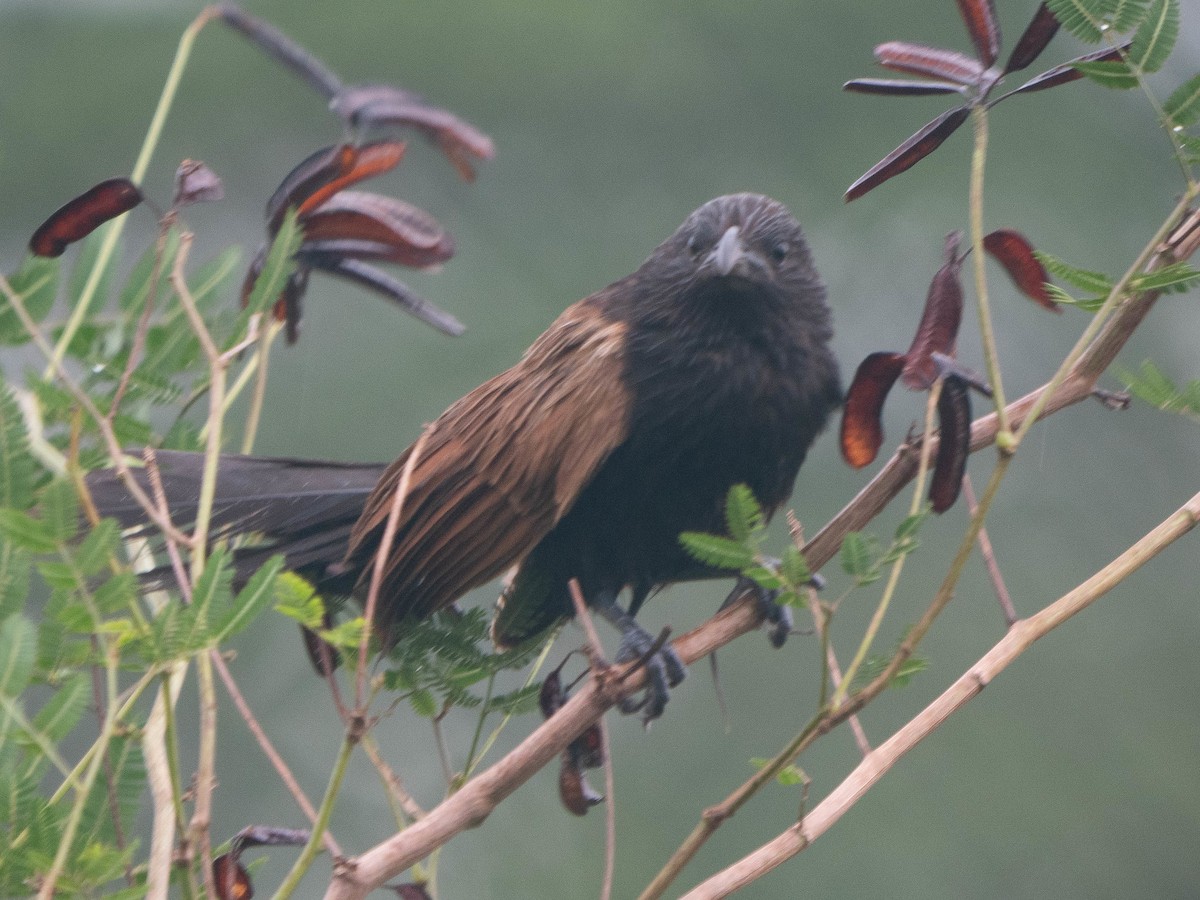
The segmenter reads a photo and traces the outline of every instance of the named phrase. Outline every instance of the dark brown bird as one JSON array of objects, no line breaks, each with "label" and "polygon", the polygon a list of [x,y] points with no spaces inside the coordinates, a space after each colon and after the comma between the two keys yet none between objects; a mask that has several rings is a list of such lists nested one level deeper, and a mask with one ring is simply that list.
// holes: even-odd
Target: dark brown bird
[{"label": "dark brown bird", "polygon": [[[648,595],[668,583],[732,575],[698,563],[680,548],[679,533],[688,530],[722,532],[724,501],[731,485],[746,483],[769,514],[787,500],[807,451],[842,396],[825,293],[799,224],[783,205],[762,195],[740,194],[714,199],[697,210],[633,273],[568,308],[513,366],[459,400],[431,424],[414,465],[396,537],[388,549],[376,625],[390,641],[403,635],[404,624],[446,607],[467,592],[517,567],[493,624],[493,637],[502,647],[535,636],[572,614],[567,582],[578,577],[589,605],[621,629],[620,659],[637,658],[653,640],[632,618]],[[396,490],[413,449],[387,467],[227,456],[221,462],[216,522],[237,531],[259,531],[267,541],[240,553],[239,566],[248,571],[276,551],[328,593],[364,593]],[[200,479],[198,456],[163,454],[163,478],[176,520],[185,519]],[[669,685],[683,678],[683,667],[669,647],[650,663],[651,686],[643,708],[647,720],[661,713]],[[133,523],[139,516],[114,478],[97,473],[91,480],[100,511]],[[624,588],[632,591],[628,612],[616,604]]]}]

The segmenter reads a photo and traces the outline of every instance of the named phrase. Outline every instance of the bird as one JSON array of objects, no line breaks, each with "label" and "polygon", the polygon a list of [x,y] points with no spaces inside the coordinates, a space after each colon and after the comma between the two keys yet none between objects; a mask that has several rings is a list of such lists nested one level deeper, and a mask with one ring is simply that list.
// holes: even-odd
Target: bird
[{"label": "bird", "polygon": [[[257,532],[262,540],[237,552],[238,572],[248,573],[276,552],[324,593],[365,597],[377,552],[386,553],[373,626],[387,645],[403,638],[405,625],[453,605],[464,594],[509,573],[490,630],[496,647],[510,647],[542,634],[574,614],[568,584],[576,578],[588,605],[621,632],[617,661],[646,658],[646,696],[626,706],[649,721],[662,714],[672,688],[684,677],[684,665],[668,644],[660,647],[635,618],[645,599],[669,584],[738,575],[697,562],[679,543],[682,531],[722,532],[726,495],[733,485],[747,484],[768,517],[789,499],[806,453],[843,397],[830,311],[802,226],[783,204],[758,193],[721,195],[696,209],[634,272],[566,308],[515,364],[452,404],[390,466],[265,457],[222,456],[212,524],[223,533]],[[194,512],[202,471],[200,454],[159,452],[162,485],[177,523]],[[145,521],[110,469],[88,478],[97,510],[127,526]],[[393,539],[383,547],[384,528],[403,480],[407,488]]]}]

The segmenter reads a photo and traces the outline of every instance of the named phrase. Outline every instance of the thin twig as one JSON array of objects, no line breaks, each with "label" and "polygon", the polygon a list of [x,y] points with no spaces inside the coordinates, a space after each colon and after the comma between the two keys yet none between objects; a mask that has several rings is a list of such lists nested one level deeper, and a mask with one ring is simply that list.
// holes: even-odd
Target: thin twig
[{"label": "thin twig", "polygon": [[[1007,625],[1010,628],[1018,619],[1014,604],[1008,591],[997,561],[986,527],[980,527],[978,539],[978,546],[991,580]],[[970,515],[975,516],[977,511],[977,501],[969,474],[964,474],[963,491]]]},{"label": "thin twig", "polygon": [[[615,780],[609,739],[605,720],[602,716],[599,721],[605,782],[605,867],[600,896],[601,900],[607,900],[611,897],[615,871],[616,829],[615,812]],[[599,669],[607,668],[603,648],[588,609],[578,579],[572,578],[568,585],[577,618],[588,637],[593,677]]]},{"label": "thin twig", "polygon": [[874,751],[801,822],[685,894],[685,900],[713,900],[746,886],[807,847],[843,816],[901,757],[937,729],[951,715],[962,708],[1037,641],[1092,604],[1200,523],[1200,493],[1097,573],[1031,617],[1017,622],[996,645],[911,721]]},{"label": "thin twig", "polygon": [[[264,754],[310,823],[315,823],[317,813],[293,774],[272,743],[254,714],[220,653],[214,649],[209,651],[212,663],[243,720]],[[331,833],[326,832],[323,838],[326,848],[333,856],[342,856],[342,851]]]},{"label": "thin twig", "polygon": [[400,808],[409,819],[415,821],[421,819],[427,814],[407,789],[402,779],[382,756],[373,734],[368,734],[363,737],[361,744],[368,757],[380,775],[391,797],[399,804]]},{"label": "thin twig", "polygon": [[380,542],[375,554],[364,612],[365,626],[359,648],[359,662],[356,680],[355,704],[358,714],[362,715],[369,643],[382,583],[398,528],[405,501],[409,491],[411,475],[423,451],[431,429],[427,426],[422,431],[409,453],[392,498],[391,505]]}]

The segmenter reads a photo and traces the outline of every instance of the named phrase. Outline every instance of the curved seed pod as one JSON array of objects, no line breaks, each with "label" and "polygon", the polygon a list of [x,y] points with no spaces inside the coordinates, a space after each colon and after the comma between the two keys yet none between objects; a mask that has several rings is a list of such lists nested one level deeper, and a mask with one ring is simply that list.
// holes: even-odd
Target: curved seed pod
[{"label": "curved seed pod", "polygon": [[949,375],[944,378],[938,401],[939,431],[939,444],[929,491],[929,498],[934,512],[940,513],[950,508],[956,500],[960,491],[969,451],[971,419],[971,410],[968,385],[956,375]]},{"label": "curved seed pod", "polygon": [[577,816],[584,816],[591,807],[603,802],[604,797],[593,790],[581,770],[573,764],[566,753],[564,753],[559,775],[559,789],[561,802],[568,811]]},{"label": "curved seed pod", "polygon": [[912,96],[940,95],[950,93],[962,93],[965,89],[965,85],[949,82],[927,81],[923,82],[887,79],[857,78],[843,84],[843,90],[860,93],[885,95]]},{"label": "curved seed pod", "polygon": [[29,245],[35,255],[45,257],[59,257],[67,246],[84,238],[98,227],[139,205],[144,199],[140,190],[128,178],[115,178],[101,182],[82,194],[70,200],[54,212],[34,232]]},{"label": "curved seed pod", "polygon": [[[348,256],[362,255],[371,258],[386,259],[414,267],[424,267],[444,262],[454,254],[455,241],[432,216],[415,206],[393,198],[364,192],[341,191],[304,217],[305,242],[352,242],[341,251]],[[351,252],[354,242],[382,245],[383,251],[363,246],[358,253]],[[332,246],[322,249],[336,251]]]},{"label": "curved seed pod", "polygon": [[406,144],[402,142],[375,142],[356,149],[353,161],[349,169],[338,174],[328,182],[320,186],[309,196],[300,202],[298,208],[298,215],[303,218],[325,203],[332,197],[351,185],[391,170],[401,161],[406,149]]},{"label": "curved seed pod", "polygon": [[562,685],[560,670],[556,669],[547,674],[539,691],[539,707],[545,719],[549,718],[559,710],[566,701],[566,694]]},{"label": "curved seed pod", "polygon": [[287,174],[268,200],[265,211],[269,232],[273,235],[278,231],[287,208],[298,205],[318,188],[351,168],[356,157],[356,150],[346,143],[317,150],[296,166]]},{"label": "curved seed pod", "polygon": [[1001,46],[1001,32],[996,18],[993,0],[957,0],[959,9],[980,59],[985,67],[990,67],[996,62]]},{"label": "curved seed pod", "polygon": [[896,352],[876,352],[867,356],[859,366],[846,396],[840,433],[840,444],[843,457],[854,468],[864,467],[874,460],[883,441],[883,432],[881,418],[883,405],[890,390],[899,377],[905,361],[904,355]]},{"label": "curved seed pod", "polygon": [[1017,231],[1009,229],[1000,229],[983,236],[983,248],[1003,266],[1019,290],[1043,308],[1061,315],[1061,307],[1054,302],[1046,286],[1050,279],[1042,263],[1037,259],[1033,247],[1027,239]]},{"label": "curved seed pod", "polygon": [[358,261],[335,256],[319,256],[315,254],[306,254],[304,258],[306,265],[333,275],[345,278],[379,293],[422,321],[449,335],[456,336],[464,332],[465,328],[457,319],[416,294],[406,285],[374,267]]},{"label": "curved seed pod", "polygon": [[967,84],[976,84],[987,69],[976,60],[960,52],[899,41],[891,41],[877,46],[874,51],[875,58],[882,65],[893,70]]},{"label": "curved seed pod", "polygon": [[961,233],[956,231],[947,236],[944,253],[945,262],[935,275],[931,283],[920,323],[908,352],[901,376],[906,386],[914,390],[929,389],[938,377],[938,369],[932,354],[941,353],[952,357],[962,316],[963,294],[959,276],[962,262],[958,249]]},{"label": "curved seed pod", "polygon": [[1044,1],[1038,9],[1014,48],[1004,68],[1005,74],[1022,70],[1027,67],[1038,57],[1058,31],[1060,23]]},{"label": "curved seed pod", "polygon": [[453,163],[463,179],[469,181],[474,179],[473,159],[484,160],[493,158],[495,151],[491,138],[448,111],[428,104],[418,94],[386,85],[365,85],[346,89],[337,95],[331,106],[335,113],[356,128],[383,126],[413,127],[425,133]]},{"label": "curved seed pod", "polygon": [[1095,62],[1118,61],[1129,48],[1132,42],[1128,41],[1113,48],[1108,48],[1089,53],[1052,68],[1036,76],[1017,88],[1004,94],[988,103],[989,108],[1009,97],[1023,93],[1040,91],[1084,78],[1084,73],[1075,68],[1075,64],[1085,62]]},{"label": "curved seed pod", "polygon": [[324,148],[313,153],[289,172],[267,202],[266,213],[269,233],[273,235],[277,232],[289,207],[297,207],[301,216],[321,205],[339,191],[357,182],[389,170],[397,165],[403,156],[406,145],[402,142],[378,142],[360,147],[342,144]]},{"label": "curved seed pod", "polygon": [[931,153],[964,123],[969,113],[968,107],[962,106],[947,111],[924,126],[853,183],[844,194],[846,201],[857,199],[884,182],[910,168]]},{"label": "curved seed pod", "polygon": [[247,871],[240,863],[235,854],[227,853],[214,858],[212,863],[213,887],[219,900],[252,900],[254,893],[252,883]]}]

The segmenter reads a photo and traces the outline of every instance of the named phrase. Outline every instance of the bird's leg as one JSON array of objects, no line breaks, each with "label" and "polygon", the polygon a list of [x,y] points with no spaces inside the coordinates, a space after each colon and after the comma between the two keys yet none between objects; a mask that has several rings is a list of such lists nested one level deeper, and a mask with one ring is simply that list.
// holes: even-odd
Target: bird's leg
[{"label": "bird's leg", "polygon": [[591,607],[602,616],[621,633],[621,641],[616,657],[616,662],[629,662],[646,657],[647,683],[644,697],[638,701],[628,698],[620,703],[619,707],[623,713],[642,712],[643,722],[647,724],[661,716],[669,699],[669,689],[679,684],[686,675],[686,667],[669,643],[652,652],[656,639],[638,624],[632,616],[618,605],[614,591],[600,591],[590,603]]}]

